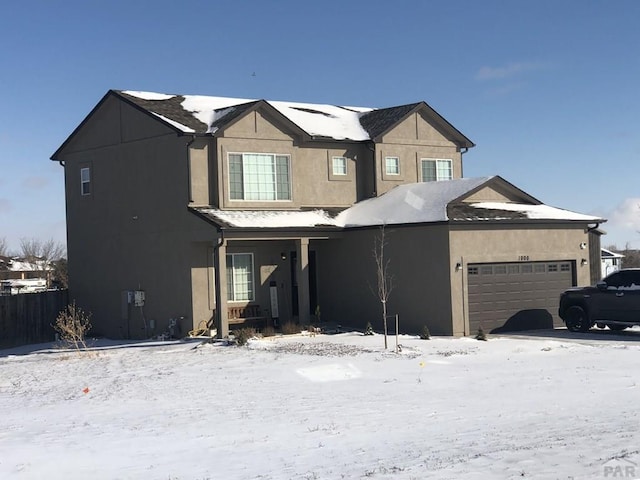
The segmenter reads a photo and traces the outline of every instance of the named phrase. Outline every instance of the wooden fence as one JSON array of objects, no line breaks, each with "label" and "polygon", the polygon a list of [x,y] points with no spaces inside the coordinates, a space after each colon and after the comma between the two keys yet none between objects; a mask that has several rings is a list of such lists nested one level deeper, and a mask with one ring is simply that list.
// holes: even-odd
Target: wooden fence
[{"label": "wooden fence", "polygon": [[12,295],[0,295],[0,348],[6,348],[37,343],[50,342],[55,340],[55,332],[52,326],[55,322],[60,311],[66,308],[68,301],[68,290],[53,290],[39,293],[31,293]]}]

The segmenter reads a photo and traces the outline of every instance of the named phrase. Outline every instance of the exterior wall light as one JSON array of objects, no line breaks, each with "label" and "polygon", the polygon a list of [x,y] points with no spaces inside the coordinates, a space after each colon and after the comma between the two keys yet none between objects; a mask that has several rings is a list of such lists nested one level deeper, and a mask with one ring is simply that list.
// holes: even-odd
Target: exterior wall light
[{"label": "exterior wall light", "polygon": [[588,263],[587,259],[584,259],[584,257],[581,261],[581,266],[586,266]]},{"label": "exterior wall light", "polygon": [[455,270],[456,272],[461,270],[462,266],[463,265],[459,262],[455,264]]},{"label": "exterior wall light", "polygon": [[281,252],[281,258],[282,260],[286,260],[287,258],[286,254],[285,252]]}]

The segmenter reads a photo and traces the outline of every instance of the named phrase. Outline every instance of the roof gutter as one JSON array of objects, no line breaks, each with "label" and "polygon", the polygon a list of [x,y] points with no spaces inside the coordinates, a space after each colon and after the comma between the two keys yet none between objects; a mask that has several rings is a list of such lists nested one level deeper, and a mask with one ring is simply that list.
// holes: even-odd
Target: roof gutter
[{"label": "roof gutter", "polygon": [[587,234],[592,232],[593,231],[598,229],[600,225],[601,222],[596,222],[594,226],[592,227],[590,227],[588,226],[585,232]]}]

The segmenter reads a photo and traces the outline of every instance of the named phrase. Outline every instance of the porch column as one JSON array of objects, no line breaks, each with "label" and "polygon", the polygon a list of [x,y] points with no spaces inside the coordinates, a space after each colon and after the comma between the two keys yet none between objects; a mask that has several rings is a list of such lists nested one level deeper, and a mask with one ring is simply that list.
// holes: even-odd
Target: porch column
[{"label": "porch column", "polygon": [[217,331],[217,338],[226,338],[229,334],[229,328],[227,314],[228,310],[227,305],[226,253],[227,242],[223,240],[221,245],[216,244],[214,248],[214,264],[215,286],[215,303],[216,307],[215,316],[215,323]]},{"label": "porch column", "polygon": [[309,270],[308,266],[309,260],[309,253],[308,249],[309,245],[309,239],[303,238],[296,241],[297,261],[298,295],[298,301],[299,321],[300,325],[308,325],[310,322],[310,305],[309,282]]}]

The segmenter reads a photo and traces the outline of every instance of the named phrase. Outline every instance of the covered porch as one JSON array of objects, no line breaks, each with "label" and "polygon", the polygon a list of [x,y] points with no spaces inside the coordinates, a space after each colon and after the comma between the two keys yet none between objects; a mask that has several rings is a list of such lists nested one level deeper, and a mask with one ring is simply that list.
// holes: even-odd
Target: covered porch
[{"label": "covered porch", "polygon": [[[315,322],[314,314],[319,304],[317,272],[319,244],[340,235],[342,230],[331,224],[325,212],[232,212],[209,209],[193,209],[194,213],[216,227],[217,237],[209,244],[210,266],[208,292],[211,317],[218,338],[226,338],[231,330],[247,326],[259,329],[269,327],[277,329],[289,323],[307,326]],[[193,289],[194,304],[203,293],[194,284]]]}]

